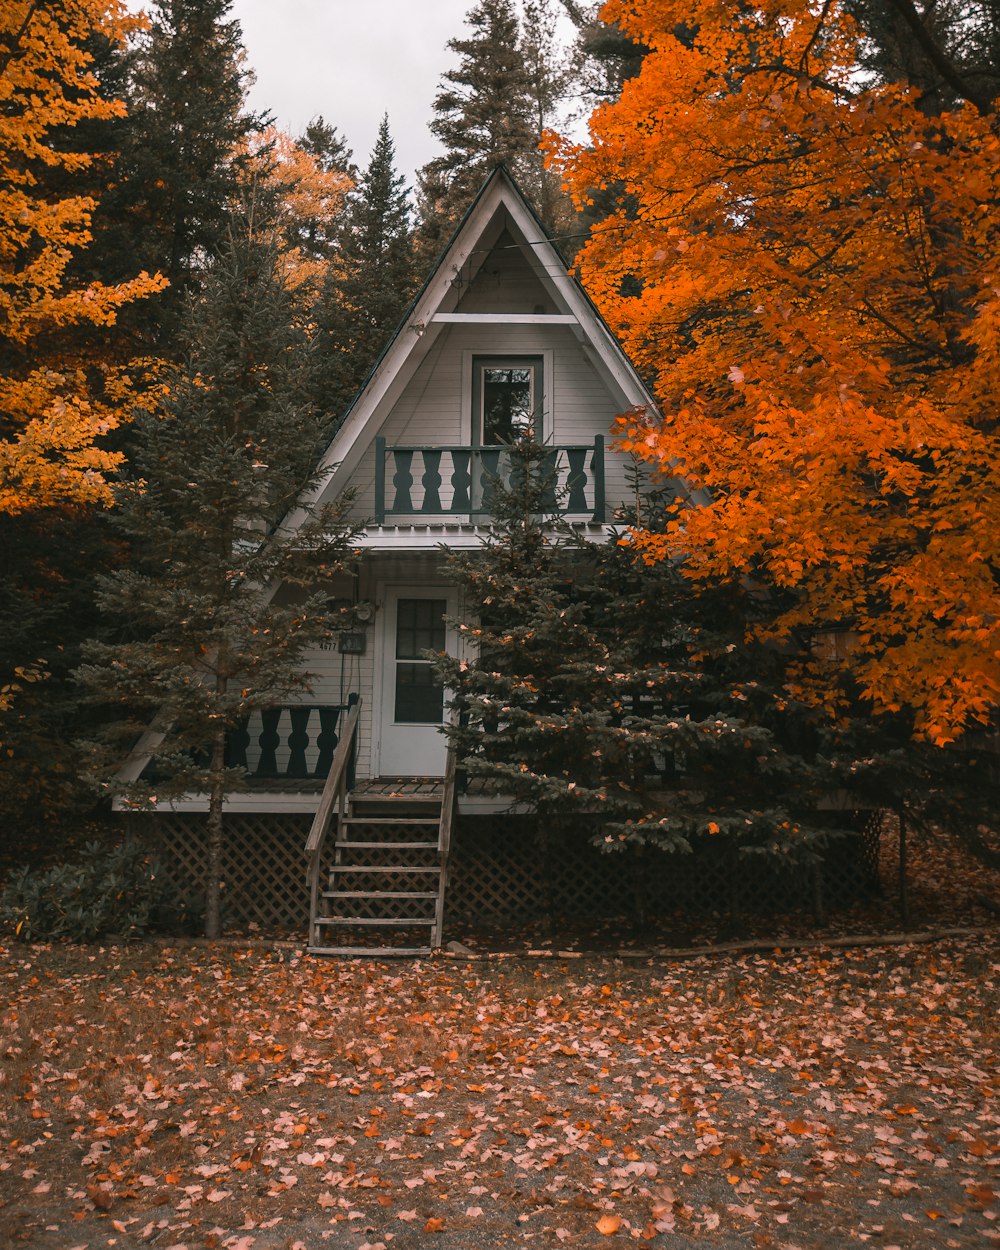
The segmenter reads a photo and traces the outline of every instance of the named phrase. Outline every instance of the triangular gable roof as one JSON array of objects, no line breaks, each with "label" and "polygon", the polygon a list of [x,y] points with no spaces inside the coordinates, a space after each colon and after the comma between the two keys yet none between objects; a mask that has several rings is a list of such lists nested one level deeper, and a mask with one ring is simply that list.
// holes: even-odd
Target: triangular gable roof
[{"label": "triangular gable roof", "polygon": [[[446,325],[462,322],[467,315],[457,310],[461,287],[467,287],[505,228],[521,249],[557,311],[553,314],[478,314],[478,320],[512,324],[526,320],[570,327],[622,412],[634,406],[654,407],[654,401],[600,313],[574,277],[517,183],[503,165],[489,175],[338,427],[318,466],[317,485],[302,501],[306,508],[343,490],[384,419]],[[298,510],[284,523],[294,528],[305,513]]]}]

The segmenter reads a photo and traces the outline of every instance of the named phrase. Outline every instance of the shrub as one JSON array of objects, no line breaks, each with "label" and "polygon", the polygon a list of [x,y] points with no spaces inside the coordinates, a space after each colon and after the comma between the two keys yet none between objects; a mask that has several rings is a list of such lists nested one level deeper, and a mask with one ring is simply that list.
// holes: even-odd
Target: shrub
[{"label": "shrub", "polygon": [[62,938],[79,943],[111,936],[132,940],[140,938],[162,922],[167,901],[166,889],[157,878],[150,854],[136,842],[113,845],[92,841],[86,845],[76,861],[41,871],[24,868],[14,875],[0,896],[0,928],[22,941],[42,941]]}]

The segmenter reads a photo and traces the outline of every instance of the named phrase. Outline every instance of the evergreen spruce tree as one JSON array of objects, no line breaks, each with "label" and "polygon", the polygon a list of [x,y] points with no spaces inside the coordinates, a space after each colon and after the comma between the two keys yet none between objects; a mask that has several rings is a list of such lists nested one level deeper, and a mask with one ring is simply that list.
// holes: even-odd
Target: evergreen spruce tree
[{"label": "evergreen spruce tree", "polygon": [[[4,831],[0,861],[6,854],[21,862],[57,850],[65,833],[78,833],[81,820],[93,806],[93,793],[78,776],[79,753],[73,740],[83,734],[86,714],[69,673],[80,661],[80,644],[99,627],[93,600],[93,573],[114,563],[108,528],[90,509],[65,506],[14,517],[0,515],[0,618],[5,623],[0,639],[0,673],[4,674],[0,696],[0,826]],[[15,688],[16,698],[5,698]]]},{"label": "evergreen spruce tree", "polygon": [[[996,813],[1000,806],[1000,770],[993,741],[971,739],[959,750],[943,751],[914,738],[912,718],[873,715],[844,676],[835,708],[803,703],[790,696],[818,661],[819,639],[787,637],[780,646],[761,640],[785,607],[788,592],[748,579],[730,583],[692,582],[670,561],[647,567],[625,543],[587,544],[554,513],[547,449],[524,442],[509,449],[512,467],[492,491],[493,532],[481,549],[448,553],[449,574],[463,589],[470,614],[456,625],[466,644],[458,657],[439,657],[440,674],[453,695],[455,720],[448,730],[466,774],[540,815],[539,829],[590,830],[604,852],[687,852],[702,844],[724,846],[737,871],[741,856],[771,857],[773,864],[814,865],[830,840],[855,833],[855,811],[890,811],[928,838],[947,830],[987,867],[1000,868]],[[655,528],[657,501],[651,500],[642,522]],[[826,672],[824,690],[837,684]],[[838,665],[832,652],[821,663]]]},{"label": "evergreen spruce tree", "polygon": [[302,135],[297,138],[298,144],[305,152],[314,157],[322,168],[327,171],[344,173],[356,182],[358,172],[353,160],[353,154],[346,140],[334,126],[326,122],[322,115],[318,115],[311,119]]},{"label": "evergreen spruce tree", "polygon": [[547,449],[524,442],[508,450],[513,463],[507,484],[497,482],[492,497],[494,528],[481,550],[450,552],[447,565],[476,615],[458,625],[467,643],[464,656],[440,659],[441,674],[454,695],[455,724],[448,730],[466,773],[541,815],[540,827],[590,828],[605,851],[648,848],[685,853],[702,840],[726,841],[733,854],[765,854],[809,864],[836,828],[818,806],[832,788],[834,773],[821,751],[821,726],[814,714],[790,701],[783,687],[783,658],[779,652],[746,642],[746,622],[761,609],[741,585],[707,588],[688,583],[668,561],[649,569],[622,544],[585,544],[553,515]]},{"label": "evergreen spruce tree", "polygon": [[337,239],[339,252],[331,264],[317,315],[320,328],[317,402],[333,417],[338,416],[363,382],[401,318],[416,287],[408,188],[395,167],[395,151],[387,116],[383,117],[369,163],[348,200]]},{"label": "evergreen spruce tree", "polygon": [[224,797],[243,777],[226,766],[226,735],[252,712],[308,687],[301,661],[304,649],[328,635],[327,583],[342,564],[352,536],[340,508],[313,512],[294,533],[282,522],[312,475],[320,419],[307,403],[310,348],[283,280],[276,228],[266,221],[266,205],[251,202],[205,277],[202,292],[188,301],[183,325],[184,361],[177,366],[157,408],[140,421],[134,459],[135,485],[123,492],[118,521],[134,546],[131,566],[100,580],[99,604],[119,631],[117,639],[92,645],[79,677],[98,702],[120,713],[105,742],[121,763],[123,747],[154,717],[164,737],[154,751],[155,784],[141,781],[130,790],[137,803],[182,792],[208,793],[209,863],[205,883],[207,936],[219,934]]},{"label": "evergreen spruce tree", "polygon": [[644,58],[650,50],[647,46],[637,43],[623,33],[617,23],[603,20],[598,16],[603,5],[599,3],[579,4],[574,0],[561,0],[562,7],[577,29],[576,54],[578,92],[587,114],[605,100],[615,101],[619,98],[625,82],[639,73]]},{"label": "evergreen spruce tree", "polygon": [[242,158],[233,155],[267,120],[245,110],[248,71],[244,68],[240,24],[229,16],[233,0],[153,0],[150,27],[127,53],[124,76],[127,116],[117,134],[119,148],[109,189],[94,223],[103,263],[113,271],[161,273],[170,281],[170,288],[127,320],[161,352],[170,353],[170,345],[186,296],[197,287],[203,267],[221,250],[226,236],[228,207],[236,198]]},{"label": "evergreen spruce tree", "polygon": [[551,233],[566,241],[572,236],[576,219],[572,203],[561,187],[561,176],[546,169],[542,153],[538,146],[546,132],[558,129],[565,116],[568,95],[573,77],[572,63],[556,40],[556,21],[550,0],[524,0],[521,42],[521,53],[528,77],[528,95],[537,150],[525,156],[520,168],[520,180],[539,215]]},{"label": "evergreen spruce tree", "polygon": [[[589,117],[601,104],[618,100],[627,81],[639,74],[644,59],[651,49],[623,33],[617,23],[603,20],[599,15],[603,7],[601,3],[579,4],[574,0],[561,0],[562,7],[576,28],[577,34],[572,57],[573,64],[572,79],[575,89],[575,106],[569,110],[579,119]],[[559,231],[565,236],[562,251],[571,261],[583,245],[596,222],[602,221],[619,205],[628,204],[625,182],[619,181],[600,188],[592,188],[587,206],[574,214]],[[636,294],[641,289],[636,275],[626,273],[623,277],[623,290]]]},{"label": "evergreen spruce tree", "polygon": [[[308,123],[304,133],[294,140],[299,150],[314,161],[319,169],[325,173],[341,175],[352,184],[357,183],[358,171],[353,159],[353,154],[345,139],[334,126],[328,124],[320,114]],[[318,219],[314,213],[303,217],[295,232],[292,240],[304,256],[320,262],[324,271],[331,275],[339,254],[340,214],[332,221]]]},{"label": "evergreen spruce tree", "polygon": [[539,136],[533,118],[529,76],[521,49],[519,24],[512,0],[481,0],[467,13],[468,37],[451,39],[447,46],[460,57],[458,67],[443,74],[442,84],[433,106],[435,115],[429,126],[446,150],[418,172],[419,228],[416,247],[423,263],[437,256],[488,174],[498,164],[505,163],[517,178],[536,165]]}]

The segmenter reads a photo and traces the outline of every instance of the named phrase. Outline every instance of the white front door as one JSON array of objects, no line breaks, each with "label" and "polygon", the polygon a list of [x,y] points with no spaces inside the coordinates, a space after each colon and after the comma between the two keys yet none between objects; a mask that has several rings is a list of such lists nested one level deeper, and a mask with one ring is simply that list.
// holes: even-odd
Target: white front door
[{"label": "white front door", "polygon": [[445,586],[429,587],[391,586],[384,589],[381,638],[381,681],[378,773],[384,777],[442,776],[445,772],[446,740],[441,730],[445,717],[445,690],[434,673],[433,661],[425,657],[425,651],[454,650],[453,631],[446,626],[444,617],[455,615],[457,603],[456,589]]}]

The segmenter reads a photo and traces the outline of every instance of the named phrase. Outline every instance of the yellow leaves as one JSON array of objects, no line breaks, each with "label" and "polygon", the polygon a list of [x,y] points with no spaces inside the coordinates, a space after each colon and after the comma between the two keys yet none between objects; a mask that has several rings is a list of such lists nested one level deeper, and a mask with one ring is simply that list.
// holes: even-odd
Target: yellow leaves
[{"label": "yellow leaves", "polygon": [[[95,282],[76,288],[66,277],[75,254],[90,241],[91,198],[65,193],[56,199],[44,189],[56,170],[62,180],[92,163],[89,154],[66,149],[62,137],[83,123],[122,115],[122,104],[104,99],[91,72],[86,43],[102,36],[119,40],[141,23],[96,0],[33,6],[25,24],[26,6],[0,0],[0,37],[14,52],[0,78],[0,322],[5,340],[13,347],[0,380],[0,404],[6,420],[0,447],[0,511],[11,513],[68,502],[104,505],[111,501],[106,479],[121,457],[99,449],[99,440],[119,422],[128,388],[122,379],[95,382],[87,373],[100,362],[78,356],[69,334],[76,325],[113,326],[120,306],[164,288],[164,279],[146,274],[112,288]],[[61,142],[53,145],[50,136],[58,126]]]},{"label": "yellow leaves", "polygon": [[304,232],[320,236],[329,231],[342,207],[344,198],[353,185],[351,179],[341,171],[324,169],[317,159],[306,151],[286,132],[270,126],[247,141],[246,153],[255,159],[251,166],[255,176],[265,181],[276,194],[280,208],[281,248],[286,280],[293,289],[321,280],[332,261],[308,256],[295,243],[296,236]]}]

